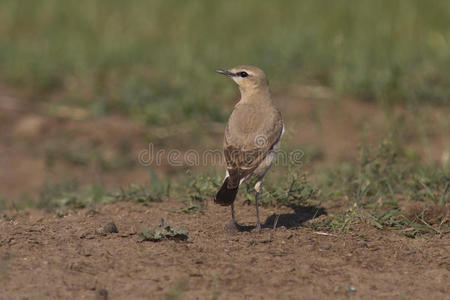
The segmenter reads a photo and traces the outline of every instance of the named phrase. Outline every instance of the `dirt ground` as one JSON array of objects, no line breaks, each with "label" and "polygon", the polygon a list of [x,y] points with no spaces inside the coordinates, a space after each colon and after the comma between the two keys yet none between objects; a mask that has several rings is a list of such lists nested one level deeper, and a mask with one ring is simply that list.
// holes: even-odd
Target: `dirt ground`
[{"label": "dirt ground", "polygon": [[[247,231],[230,234],[224,227],[229,220],[229,209],[210,204],[205,211],[187,214],[180,211],[182,204],[174,200],[148,206],[123,202],[86,209],[68,211],[64,216],[36,211],[6,212],[0,220],[0,271],[1,299],[245,299],[335,299],[450,299],[450,239],[448,235],[410,239],[396,232],[367,228],[342,234],[325,234],[311,229],[308,208],[295,212],[288,209],[262,208],[262,220],[266,220],[266,227],[273,227],[274,213],[281,215],[274,233]],[[189,230],[190,241],[136,242],[142,226],[158,226],[162,217],[169,225],[184,226]],[[255,223],[254,207],[237,206],[238,220],[248,226]],[[117,225],[119,232],[106,234],[100,229],[111,220]]]},{"label": "dirt ground", "polygon": [[[312,229],[312,208],[304,207],[296,212],[286,208],[262,208],[262,216],[266,226],[272,228],[276,214],[280,214],[276,231],[259,233],[248,231],[231,234],[224,229],[230,217],[228,209],[211,204],[203,211],[186,214],[180,210],[186,207],[175,199],[147,206],[125,202],[67,211],[63,216],[34,209],[14,210],[15,205],[29,198],[34,201],[45,183],[76,179],[82,184],[100,184],[110,189],[149,182],[149,168],[136,163],[137,154],[151,142],[160,147],[180,146],[182,151],[191,146],[182,141],[190,134],[176,128],[147,127],[117,115],[94,118],[86,116],[86,111],[52,103],[31,101],[16,91],[0,86],[0,201],[6,198],[8,210],[0,213],[0,299],[244,299],[278,298],[283,299],[450,299],[450,239],[449,234],[408,238],[401,233],[365,227],[343,234],[323,234]],[[424,110],[421,123],[400,108],[386,114],[374,104],[350,99],[335,102],[327,89],[316,87],[295,87],[285,95],[276,95],[287,124],[286,138],[293,146],[302,148],[311,158],[311,166],[332,165],[344,161],[354,161],[358,155],[358,144],[362,141],[376,141],[395,127],[409,128],[399,137],[403,143],[420,154],[427,154],[430,161],[444,165],[448,159],[448,137],[445,133],[448,108]],[[162,217],[172,226],[185,226],[189,231],[190,241],[137,242],[142,226],[157,227]],[[206,133],[201,145],[221,145],[223,124],[218,124],[218,128]],[[237,206],[238,219],[246,226],[254,224],[254,207]],[[164,164],[154,169],[159,174],[171,175],[184,172]],[[120,232],[105,234],[101,229],[112,220]],[[341,204],[323,208],[332,214],[347,209]],[[422,142],[420,132],[429,133],[426,143]],[[389,125],[392,118],[400,122]]]}]

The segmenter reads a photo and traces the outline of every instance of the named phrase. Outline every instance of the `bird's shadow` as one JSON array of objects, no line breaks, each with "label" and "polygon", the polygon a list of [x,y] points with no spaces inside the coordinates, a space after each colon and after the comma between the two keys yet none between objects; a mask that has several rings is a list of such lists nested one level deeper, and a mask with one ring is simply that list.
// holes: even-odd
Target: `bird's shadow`
[{"label": "bird's shadow", "polygon": [[276,221],[276,227],[281,227],[283,226],[288,229],[296,228],[300,226],[305,222],[312,219],[316,218],[322,215],[327,215],[325,208],[313,205],[307,206],[295,205],[289,206],[295,211],[292,213],[287,213],[278,215],[274,214],[268,217],[263,225],[263,228],[268,227],[273,229]]},{"label": "bird's shadow", "polygon": [[[294,212],[293,213],[273,214],[267,218],[263,224],[262,223],[262,228],[274,229],[280,227],[284,227],[288,229],[296,228],[300,226],[305,222],[312,219],[316,218],[322,215],[327,215],[325,208],[313,205],[307,206],[295,205],[291,205],[290,208],[292,208]],[[244,225],[236,224],[238,231],[242,232],[255,230],[256,226],[252,225]]]}]

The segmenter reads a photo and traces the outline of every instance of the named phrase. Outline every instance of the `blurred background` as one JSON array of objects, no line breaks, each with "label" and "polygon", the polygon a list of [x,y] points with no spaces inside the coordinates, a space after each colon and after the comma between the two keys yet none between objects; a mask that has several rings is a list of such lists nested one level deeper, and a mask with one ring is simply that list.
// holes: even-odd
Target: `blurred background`
[{"label": "blurred background", "polygon": [[[253,64],[266,71],[277,103],[284,116],[287,130],[283,143],[284,150],[302,149],[306,155],[302,165],[275,169],[267,179],[269,185],[292,172],[301,173],[323,199],[365,199],[369,202],[382,196],[392,202],[403,198],[446,202],[450,153],[450,4],[448,0],[317,1],[197,1],[41,0],[31,1],[1,0],[0,5],[0,208],[45,207],[70,203],[79,205],[111,198],[110,191],[125,190],[138,200],[191,195],[188,201],[208,198],[214,191],[224,170],[216,167],[173,167],[166,163],[146,167],[138,164],[137,155],[151,143],[156,149],[200,150],[221,148],[224,125],[239,95],[233,82],[213,72],[217,68],[227,68],[240,64]],[[170,195],[169,190],[177,186],[179,193]]]}]

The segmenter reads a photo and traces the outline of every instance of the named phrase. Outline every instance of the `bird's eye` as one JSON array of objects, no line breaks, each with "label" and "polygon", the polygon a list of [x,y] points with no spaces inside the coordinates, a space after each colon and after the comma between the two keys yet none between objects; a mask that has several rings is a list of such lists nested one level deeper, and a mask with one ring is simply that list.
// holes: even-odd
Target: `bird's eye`
[{"label": "bird's eye", "polygon": [[244,71],[238,73],[239,76],[244,78],[248,76],[248,75],[249,74]]}]

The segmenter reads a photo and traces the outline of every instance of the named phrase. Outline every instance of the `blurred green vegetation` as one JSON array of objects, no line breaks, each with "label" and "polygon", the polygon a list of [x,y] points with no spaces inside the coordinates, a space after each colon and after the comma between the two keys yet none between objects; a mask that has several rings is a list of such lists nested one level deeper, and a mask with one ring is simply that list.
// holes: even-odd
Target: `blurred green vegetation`
[{"label": "blurred green vegetation", "polygon": [[100,115],[119,111],[149,124],[165,124],[170,121],[200,118],[222,122],[226,117],[221,111],[224,100],[235,94],[233,85],[214,73],[214,69],[244,63],[258,65],[268,73],[274,89],[278,90],[290,84],[321,84],[333,88],[338,95],[350,94],[362,99],[387,103],[402,101],[421,104],[428,103],[449,103],[450,85],[450,0],[423,1],[419,0],[301,1],[186,1],[164,0],[139,1],[101,0],[36,0],[32,1],[2,0],[0,4],[0,78],[10,84],[27,90],[34,99],[44,100],[57,98],[60,102],[83,106]]}]

